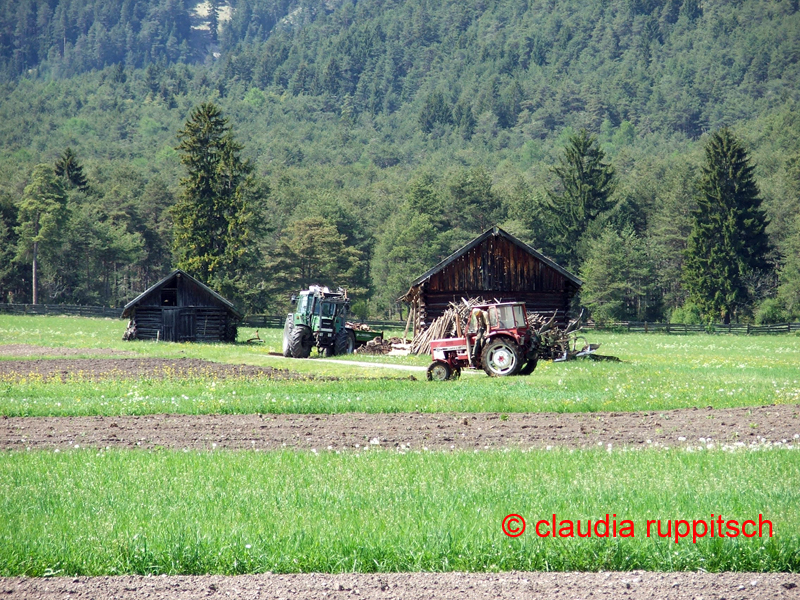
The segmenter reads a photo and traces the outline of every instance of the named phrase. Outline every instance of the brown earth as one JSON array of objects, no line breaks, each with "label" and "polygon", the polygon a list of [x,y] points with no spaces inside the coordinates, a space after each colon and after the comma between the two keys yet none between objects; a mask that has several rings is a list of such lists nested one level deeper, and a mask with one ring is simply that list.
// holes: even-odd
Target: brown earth
[{"label": "brown earth", "polygon": [[170,359],[158,358],[76,358],[68,359],[46,358],[44,359],[0,360],[0,381],[15,381],[37,379],[44,381],[59,380],[63,382],[78,380],[128,379],[151,378],[159,379],[174,378],[213,377],[220,379],[233,377],[240,378],[264,377],[271,379],[308,379],[312,377],[282,369],[244,365],[236,365],[189,358]]},{"label": "brown earth", "polygon": [[17,357],[48,356],[60,357],[84,355],[120,356],[136,356],[136,354],[128,351],[98,348],[61,348],[49,347],[26,344],[6,344],[0,346],[0,356]]},{"label": "brown earth", "polygon": [[517,572],[494,574],[462,573],[403,573],[326,575],[322,574],[221,576],[193,576],[42,578],[0,578],[0,598],[44,600],[69,598],[73,600],[88,599],[103,600],[133,598],[172,600],[204,598],[279,599],[409,599],[463,599],[582,598],[594,600],[607,599],[653,599],[698,600],[781,599],[800,598],[800,575],[776,573],[664,573],[635,571],[630,572],[578,573],[539,573]]},{"label": "brown earth", "polygon": [[163,415],[91,417],[0,417],[0,448],[13,450],[82,447],[124,447],[190,449],[241,449],[358,450],[366,447],[405,450],[425,450],[568,447],[572,448],[609,447],[673,447],[745,444],[763,444],[800,448],[800,405],[774,405],[758,407],[715,409],[686,409],[656,412],[610,413],[459,413],[333,414]]}]

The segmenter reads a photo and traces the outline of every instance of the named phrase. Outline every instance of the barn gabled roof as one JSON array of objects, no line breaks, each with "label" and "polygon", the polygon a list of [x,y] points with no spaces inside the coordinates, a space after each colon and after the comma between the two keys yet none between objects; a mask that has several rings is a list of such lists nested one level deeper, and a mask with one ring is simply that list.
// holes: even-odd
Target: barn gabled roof
[{"label": "barn gabled roof", "polygon": [[574,275],[553,261],[502,229],[496,226],[491,228],[449,256],[417,279],[411,284],[411,288],[418,286],[435,274],[443,270],[457,259],[485,241],[492,236],[502,237],[519,247],[537,259],[555,270],[571,281],[577,286],[582,286],[583,282]]},{"label": "barn gabled roof", "polygon": [[140,301],[172,278],[177,275],[187,278],[231,310],[239,319],[242,315],[231,302],[226,299],[209,287],[184,271],[180,269],[175,269],[169,274],[151,286],[127,304],[124,307],[121,317],[126,317],[131,308],[137,305]]}]

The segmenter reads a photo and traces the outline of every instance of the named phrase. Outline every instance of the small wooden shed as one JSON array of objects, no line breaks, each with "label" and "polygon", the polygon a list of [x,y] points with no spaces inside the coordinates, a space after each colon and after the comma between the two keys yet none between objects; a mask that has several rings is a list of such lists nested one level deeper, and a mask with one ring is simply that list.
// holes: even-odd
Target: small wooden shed
[{"label": "small wooden shed", "polygon": [[564,325],[569,321],[572,300],[582,285],[582,281],[559,265],[500,228],[494,226],[467,244],[414,281],[409,290],[400,300],[409,304],[415,332],[423,330],[446,310],[450,302],[461,302],[462,298],[482,297],[486,301],[524,301],[528,310],[549,317],[555,314],[557,323]]},{"label": "small wooden shed", "polygon": [[129,317],[130,321],[124,339],[137,339],[171,341],[232,342],[236,339],[237,325],[242,317],[232,303],[193,277],[181,270],[175,270],[141,294],[124,307],[122,317]]}]

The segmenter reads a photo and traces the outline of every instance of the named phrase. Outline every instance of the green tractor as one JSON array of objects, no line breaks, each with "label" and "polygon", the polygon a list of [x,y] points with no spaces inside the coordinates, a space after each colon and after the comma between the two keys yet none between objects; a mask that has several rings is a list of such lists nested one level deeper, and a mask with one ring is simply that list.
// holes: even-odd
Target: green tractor
[{"label": "green tractor", "polygon": [[295,311],[287,316],[284,329],[282,350],[285,357],[308,358],[314,346],[326,357],[353,353],[356,347],[379,336],[383,337],[381,332],[355,330],[347,325],[347,320],[350,304],[346,291],[341,289],[332,293],[327,287],[312,286],[307,290],[302,291],[297,297],[293,296],[292,301],[295,306]]}]

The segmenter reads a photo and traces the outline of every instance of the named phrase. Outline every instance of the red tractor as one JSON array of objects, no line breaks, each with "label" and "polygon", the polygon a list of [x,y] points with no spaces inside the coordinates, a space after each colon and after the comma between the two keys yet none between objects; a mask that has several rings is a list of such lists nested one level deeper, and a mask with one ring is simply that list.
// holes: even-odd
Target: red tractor
[{"label": "red tractor", "polygon": [[446,380],[459,377],[463,368],[482,368],[490,376],[528,375],[536,368],[540,337],[529,325],[526,318],[525,304],[520,302],[478,305],[472,308],[466,334],[462,336],[460,323],[457,322],[458,337],[432,340],[431,344],[432,362],[427,371],[427,380]]}]

